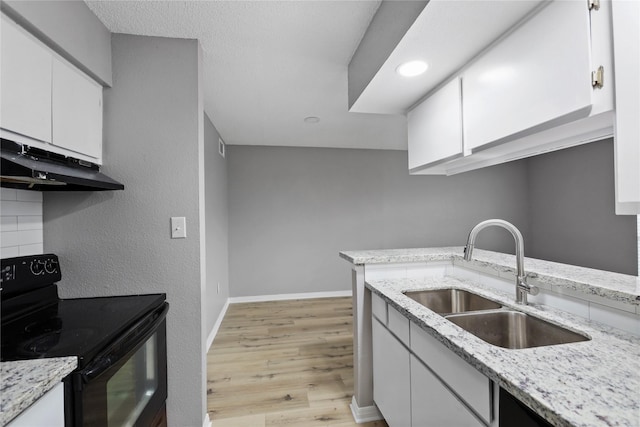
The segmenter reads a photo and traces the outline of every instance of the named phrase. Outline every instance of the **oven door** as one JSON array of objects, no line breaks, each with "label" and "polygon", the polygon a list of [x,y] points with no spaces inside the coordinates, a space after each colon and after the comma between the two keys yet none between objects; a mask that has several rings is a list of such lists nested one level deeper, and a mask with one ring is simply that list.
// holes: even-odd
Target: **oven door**
[{"label": "oven door", "polygon": [[83,369],[73,374],[67,381],[66,396],[73,398],[66,402],[65,422],[67,426],[123,427],[128,426],[166,426],[165,404],[167,396],[166,314],[169,308],[166,303],[140,320]]}]

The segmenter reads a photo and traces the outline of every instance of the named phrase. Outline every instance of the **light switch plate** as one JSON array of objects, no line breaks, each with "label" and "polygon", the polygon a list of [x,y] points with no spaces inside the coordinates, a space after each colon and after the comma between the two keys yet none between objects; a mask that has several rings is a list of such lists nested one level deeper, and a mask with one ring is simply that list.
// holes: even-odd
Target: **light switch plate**
[{"label": "light switch plate", "polygon": [[171,217],[171,238],[173,239],[186,238],[186,217]]}]

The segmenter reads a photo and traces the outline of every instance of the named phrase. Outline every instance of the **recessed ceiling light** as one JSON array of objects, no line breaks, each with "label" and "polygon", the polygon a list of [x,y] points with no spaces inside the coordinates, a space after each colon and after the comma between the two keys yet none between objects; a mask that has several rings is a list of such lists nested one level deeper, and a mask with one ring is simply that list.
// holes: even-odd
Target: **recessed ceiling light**
[{"label": "recessed ceiling light", "polygon": [[419,60],[406,62],[400,65],[396,68],[396,72],[402,76],[407,77],[412,77],[417,76],[423,74],[427,70],[428,66],[426,62]]},{"label": "recessed ceiling light", "polygon": [[311,116],[304,118],[304,120],[305,123],[313,124],[317,123],[320,121],[320,117]]}]

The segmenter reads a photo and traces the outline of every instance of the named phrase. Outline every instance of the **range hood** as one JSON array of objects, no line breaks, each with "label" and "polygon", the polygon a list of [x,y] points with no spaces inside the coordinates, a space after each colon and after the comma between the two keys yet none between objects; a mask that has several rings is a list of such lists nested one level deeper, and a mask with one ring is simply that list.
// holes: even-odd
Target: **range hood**
[{"label": "range hood", "polygon": [[1,139],[1,151],[0,182],[2,187],[39,191],[89,191],[124,190],[124,185],[101,173],[98,165],[78,159],[57,154],[16,143],[6,139]]}]

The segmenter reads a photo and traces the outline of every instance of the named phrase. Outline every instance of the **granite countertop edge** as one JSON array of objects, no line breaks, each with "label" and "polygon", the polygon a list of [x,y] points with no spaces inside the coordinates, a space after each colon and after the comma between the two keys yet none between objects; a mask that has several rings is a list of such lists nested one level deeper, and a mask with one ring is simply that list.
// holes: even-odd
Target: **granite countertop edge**
[{"label": "granite countertop edge", "polygon": [[[445,277],[416,279],[383,279],[367,281],[366,286],[448,348],[517,398],[555,426],[584,426],[605,425],[638,426],[640,419],[640,337],[542,305],[515,306],[511,296],[468,280]],[[589,336],[591,340],[585,342],[517,350],[500,348],[487,343],[465,331],[427,308],[403,295],[403,291],[452,287],[469,290],[502,303],[506,307],[515,308]]]},{"label": "granite countertop edge", "polygon": [[5,426],[60,382],[77,367],[77,357],[66,357],[0,362],[0,375],[1,379],[0,390],[0,427]]},{"label": "granite countertop edge", "polygon": [[[529,283],[545,288],[554,288],[559,291],[572,291],[582,294],[599,296],[606,299],[636,306],[640,306],[640,277],[526,257],[524,267]],[[349,251],[343,251],[339,253],[340,257],[354,265],[408,263],[420,263],[438,261],[451,261],[454,265],[475,270],[491,270],[493,274],[504,277],[515,276],[515,255],[506,254],[485,250],[475,249],[472,261],[463,261],[464,247],[435,247],[426,248]]]}]

